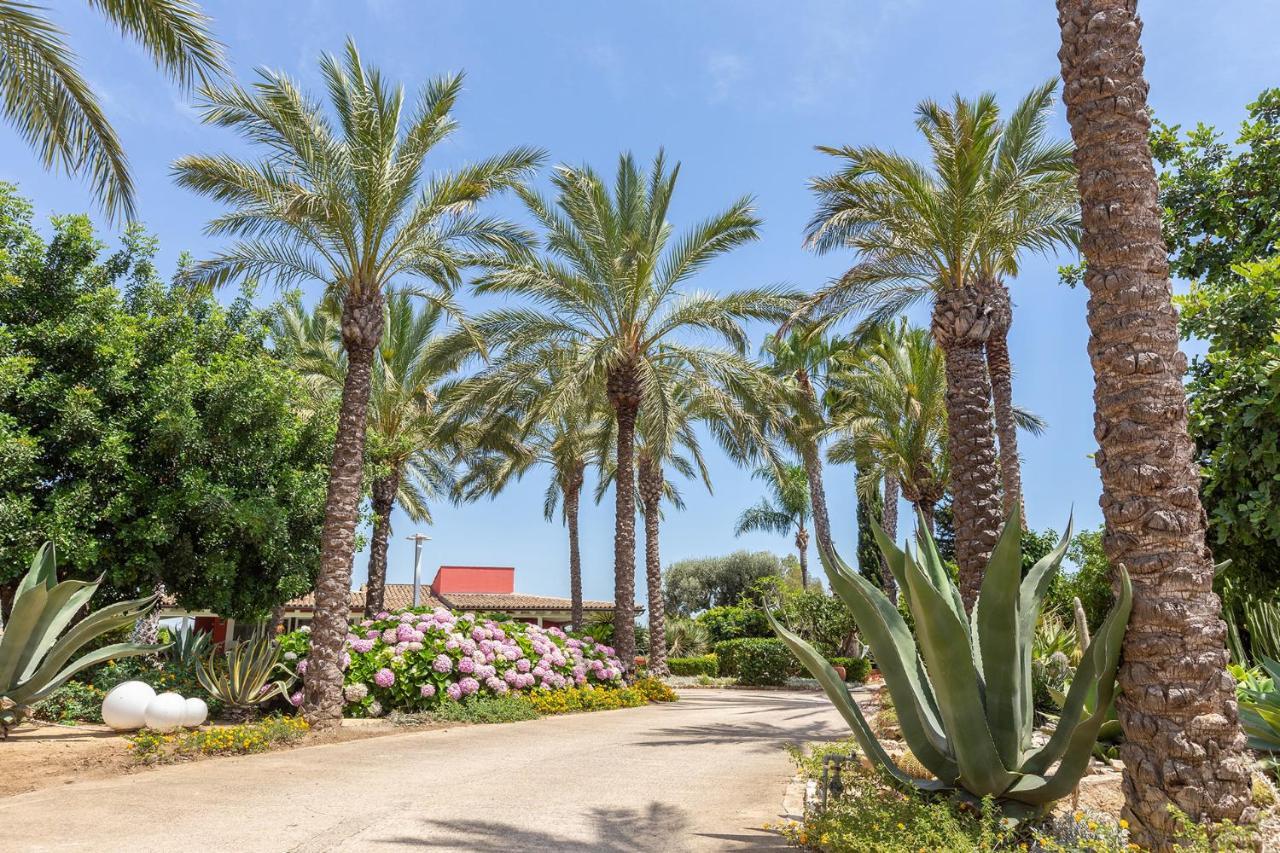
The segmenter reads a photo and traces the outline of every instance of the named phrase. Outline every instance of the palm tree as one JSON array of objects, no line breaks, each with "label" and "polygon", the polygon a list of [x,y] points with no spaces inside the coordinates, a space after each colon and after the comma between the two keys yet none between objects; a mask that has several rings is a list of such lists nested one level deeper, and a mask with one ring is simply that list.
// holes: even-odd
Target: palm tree
[{"label": "palm tree", "polygon": [[861,347],[843,353],[833,374],[828,400],[831,411],[830,433],[839,436],[828,453],[832,463],[856,463],[859,474],[858,492],[866,498],[883,481],[891,484],[895,501],[898,489],[932,528],[934,508],[944,496],[948,486],[946,395],[945,370],[941,353],[933,344],[928,330],[908,327],[905,320],[878,328]]},{"label": "palm tree", "polygon": [[1137,843],[1148,849],[1172,850],[1178,830],[1167,808],[1174,805],[1196,822],[1250,817],[1250,762],[1245,758],[1232,678],[1224,671],[1228,660],[1220,603],[1213,591],[1213,560],[1205,542],[1205,522],[1192,443],[1188,436],[1184,375],[1187,359],[1178,349],[1177,315],[1173,307],[1155,173],[1148,145],[1150,125],[1139,20],[1132,3],[1059,0],[1060,56],[1067,115],[1077,149],[1090,334],[1089,351],[1095,375],[1095,419],[1108,559],[1129,569],[1133,585],[1133,615],[1124,639],[1117,711],[1126,736],[1123,747],[1125,810]]},{"label": "palm tree", "polygon": [[218,286],[241,276],[271,277],[279,284],[318,281],[341,307],[339,326],[347,360],[329,480],[304,707],[312,726],[324,727],[340,722],[342,705],[340,656],[346,633],[355,528],[361,498],[367,411],[374,363],[383,334],[386,294],[394,282],[406,293],[422,296],[453,316],[460,316],[449,295],[478,252],[525,252],[527,235],[513,224],[474,213],[476,203],[525,179],[542,159],[540,152],[521,148],[441,176],[426,177],[423,167],[427,154],[457,127],[450,114],[461,87],[461,76],[442,77],[425,86],[411,115],[404,121],[404,91],[364,64],[353,42],[348,42],[343,60],[328,54],[319,61],[336,123],[286,75],[262,69],[252,91],[235,84],[203,91],[204,121],[234,130],[265,153],[261,160],[240,160],[225,154],[182,157],[173,167],[178,184],[231,206],[231,210],[209,223],[208,233],[235,238],[230,247],[185,271],[193,286]]},{"label": "palm tree", "polygon": [[616,429],[615,586],[615,646],[628,674],[632,671],[634,654],[635,520],[635,434],[637,417],[649,384],[663,362],[679,362],[716,380],[723,352],[700,345],[691,336],[709,333],[725,341],[736,352],[745,352],[746,336],[740,324],[749,319],[780,321],[793,310],[797,296],[779,287],[763,287],[718,294],[683,290],[690,279],[715,257],[758,238],[759,221],[745,196],[675,241],[666,216],[680,167],[669,169],[661,152],[646,175],[629,154],[621,155],[612,191],[591,168],[557,167],[552,181],[558,195],[554,204],[530,190],[521,191],[527,207],[546,233],[546,256],[532,259],[495,258],[476,291],[528,297],[534,306],[495,310],[475,321],[487,340],[504,341],[502,359],[530,363],[548,349],[572,344],[575,357],[560,386],[549,393],[553,400],[599,383],[604,386]]},{"label": "palm tree", "polygon": [[[563,352],[553,352],[543,374],[524,378],[520,402],[506,411],[490,412],[487,420],[461,427],[462,443],[466,448],[467,470],[457,484],[457,496],[466,501],[499,494],[513,479],[519,479],[534,466],[545,466],[551,473],[543,505],[545,520],[553,521],[558,506],[568,533],[572,626],[581,631],[584,625],[579,523],[580,502],[587,467],[600,461],[601,446],[607,441],[602,406],[602,389],[585,389],[577,398],[560,398],[564,406],[555,411],[547,411],[542,404],[550,398],[548,392],[562,383],[561,366],[573,363]],[[505,369],[510,365],[498,365],[495,371],[472,378],[455,388],[450,412],[456,426],[489,404],[506,382]]]},{"label": "palm tree", "polygon": [[[428,304],[418,311],[411,296],[393,291],[386,300],[385,332],[374,364],[367,427],[366,460],[372,470],[373,535],[371,540],[365,610],[368,616],[384,609],[388,543],[393,508],[398,504],[413,522],[431,524],[430,501],[449,491],[453,482],[452,451],[444,441],[437,394],[438,388],[466,353],[437,331],[444,316],[438,306]],[[335,400],[340,394],[346,370],[346,356],[342,349],[337,305],[330,301],[320,303],[314,312],[306,312],[296,302],[284,308],[276,324],[277,348],[320,399]]]},{"label": "palm tree", "polygon": [[998,326],[998,290],[989,283],[992,272],[1009,272],[1008,260],[1027,248],[1041,250],[1060,240],[1060,225],[1053,219],[1041,229],[1032,226],[1043,218],[1024,189],[1028,181],[1016,181],[1000,170],[1001,143],[1009,124],[1001,122],[994,96],[984,95],[972,101],[956,97],[949,110],[928,100],[917,107],[917,124],[931,151],[928,167],[899,154],[872,147],[819,148],[846,163],[840,172],[812,181],[820,205],[808,228],[808,245],[822,252],[851,247],[859,254],[856,265],[812,296],[797,313],[830,324],[853,312],[865,312],[867,327],[889,320],[919,300],[932,302],[932,335],[944,354],[947,384],[948,440],[962,594],[970,607],[1001,526],[1000,472],[992,416],[992,390],[985,349]]},{"label": "palm tree", "polygon": [[1007,340],[1013,317],[1012,302],[1005,279],[1018,276],[1020,253],[1030,247],[1045,253],[1062,246],[1078,246],[1080,217],[1071,142],[1048,139],[1048,125],[1058,80],[1051,80],[1030,92],[1002,125],[988,192],[995,207],[1006,206],[1008,225],[979,255],[979,282],[989,289],[993,324],[986,346],[987,365],[992,387],[996,434],[998,440],[1004,516],[1009,518],[1016,508],[1025,525],[1027,516],[1024,505],[1017,435],[1021,422],[1013,401],[1011,360]]},{"label": "palm tree", "polygon": [[[111,219],[135,216],[134,186],[122,144],[104,114],[98,98],[77,67],[75,55],[58,26],[44,16],[45,9],[24,2],[0,1],[0,109],[9,123],[38,154],[45,169],[57,168],[88,179],[93,196]],[[206,83],[226,72],[222,47],[211,34],[209,19],[193,0],[148,0],[141,2],[90,0],[87,5],[99,12],[124,35],[138,42],[151,56],[156,66],[185,90],[198,81]]]},{"label": "palm tree", "polygon": [[778,466],[762,466],[756,470],[754,476],[764,481],[771,492],[772,498],[763,498],[759,504],[744,511],[739,518],[735,530],[735,536],[756,531],[786,535],[793,534],[799,560],[802,586],[807,589],[809,585],[807,554],[809,539],[808,523],[812,514],[809,486],[809,478],[804,465],[791,463]]},{"label": "palm tree", "polygon": [[820,558],[833,551],[831,530],[825,495],[820,444],[826,426],[821,399],[825,392],[828,371],[834,358],[850,344],[846,341],[826,339],[816,327],[768,337],[763,348],[769,372],[783,382],[781,394],[773,400],[761,402],[761,417],[768,421],[775,432],[799,455],[807,476],[812,515]]},{"label": "palm tree", "polygon": [[[637,422],[637,494],[645,527],[645,562],[648,600],[649,648],[648,669],[655,674],[667,675],[666,624],[660,553],[660,530],[663,500],[683,510],[683,499],[666,474],[671,469],[688,479],[700,479],[710,492],[712,488],[696,428],[705,425],[730,457],[740,463],[772,457],[772,444],[763,425],[748,406],[760,398],[777,393],[767,375],[755,364],[735,353],[723,352],[717,358],[719,382],[710,381],[704,371],[695,371],[675,360],[659,359],[648,383]],[[597,500],[616,475],[616,465],[603,469]],[[601,455],[606,463],[613,461],[606,453]]]}]

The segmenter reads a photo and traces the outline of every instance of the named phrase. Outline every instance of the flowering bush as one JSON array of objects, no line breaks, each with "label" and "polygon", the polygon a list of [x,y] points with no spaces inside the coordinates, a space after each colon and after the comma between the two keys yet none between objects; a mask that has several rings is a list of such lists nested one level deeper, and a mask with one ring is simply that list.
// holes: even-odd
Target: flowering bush
[{"label": "flowering bush", "polygon": [[252,723],[226,727],[218,727],[165,734],[145,729],[127,738],[129,748],[134,759],[147,764],[163,763],[185,757],[200,755],[245,754],[266,751],[281,744],[297,741],[308,731],[308,725],[302,717],[277,715]]},{"label": "flowering bush", "polygon": [[[622,670],[613,649],[587,636],[575,639],[556,628],[542,628],[531,624],[480,619],[474,613],[455,614],[442,608],[386,612],[350,625],[344,653],[346,715],[374,717],[392,710],[412,712],[431,709],[472,696],[533,695],[572,688],[616,687],[621,684]],[[305,628],[281,637],[285,661],[295,661],[299,673],[305,672],[310,637]]]}]

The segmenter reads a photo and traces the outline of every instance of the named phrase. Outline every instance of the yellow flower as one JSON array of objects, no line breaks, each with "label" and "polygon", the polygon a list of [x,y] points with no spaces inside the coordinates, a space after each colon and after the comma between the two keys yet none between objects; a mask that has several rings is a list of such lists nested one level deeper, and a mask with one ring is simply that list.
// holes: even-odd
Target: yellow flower
[{"label": "yellow flower", "polygon": [[1123,818],[1119,820],[1119,827],[1122,829],[1128,829],[1129,825],[1128,821]]},{"label": "yellow flower", "polygon": [[1074,820],[1078,823],[1084,821],[1084,813],[1081,811],[1076,811],[1074,814]]},{"label": "yellow flower", "polygon": [[899,830],[905,830],[905,826],[904,823],[900,822],[896,824]]}]

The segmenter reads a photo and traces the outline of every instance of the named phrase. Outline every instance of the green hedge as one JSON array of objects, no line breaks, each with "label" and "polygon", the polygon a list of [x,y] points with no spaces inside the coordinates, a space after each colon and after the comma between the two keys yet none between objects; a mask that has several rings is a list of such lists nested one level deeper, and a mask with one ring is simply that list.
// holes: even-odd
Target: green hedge
[{"label": "green hedge", "polygon": [[840,657],[832,657],[829,662],[834,666],[844,666],[846,670],[846,681],[856,683],[865,682],[871,670],[871,662],[869,658],[863,657],[852,658]]},{"label": "green hedge", "polygon": [[762,638],[743,638],[716,643],[714,648],[719,664],[721,675],[736,676],[740,684],[764,686],[783,684],[795,665],[792,655],[781,640]]},{"label": "green hedge", "polygon": [[677,676],[693,676],[706,675],[712,677],[717,677],[720,671],[718,658],[714,653],[700,656],[681,658],[668,658],[667,663],[671,674]]}]

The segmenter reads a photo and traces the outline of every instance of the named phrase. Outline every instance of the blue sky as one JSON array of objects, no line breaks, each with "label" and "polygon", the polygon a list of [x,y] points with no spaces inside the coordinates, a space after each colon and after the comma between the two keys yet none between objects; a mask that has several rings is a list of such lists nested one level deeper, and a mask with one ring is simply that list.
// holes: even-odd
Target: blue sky
[{"label": "blue sky", "polygon": [[[441,169],[524,143],[545,147],[554,162],[589,163],[610,172],[620,150],[648,160],[661,145],[684,165],[671,218],[677,228],[718,210],[743,193],[754,195],[765,222],[761,240],[708,267],[696,286],[714,290],[783,280],[810,290],[845,267],[848,257],[810,255],[801,246],[801,232],[813,206],[805,181],[830,167],[814,144],[876,144],[919,155],[911,108],[922,98],[995,91],[1006,105],[1058,71],[1055,4],[1020,0],[818,0],[814,2],[705,2],[480,4],[369,0],[264,2],[206,2],[239,78],[249,80],[256,66],[282,69],[316,90],[316,58],[353,35],[365,56],[411,88],[441,72],[465,69],[468,83],[457,114],[463,129],[439,150],[433,165]],[[1057,285],[1056,260],[1032,258],[1013,288],[1017,306],[1011,340],[1017,401],[1046,418],[1051,427],[1043,438],[1022,437],[1027,505],[1033,526],[1061,526],[1073,505],[1079,526],[1099,525],[1099,482],[1092,460],[1092,377],[1086,355],[1085,293]],[[141,219],[162,241],[161,270],[171,270],[179,252],[208,253],[217,247],[201,231],[217,208],[172,186],[169,163],[185,153],[244,150],[227,132],[203,127],[185,97],[153,69],[141,51],[119,39],[81,3],[51,4],[126,146],[135,174]],[[1144,40],[1152,103],[1162,120],[1190,125],[1203,120],[1233,134],[1248,101],[1275,81],[1274,33],[1280,30],[1280,5],[1248,2],[1202,3],[1147,0]],[[543,476],[536,473],[491,503],[437,507],[423,561],[425,581],[440,563],[516,565],[518,589],[533,593],[568,594],[564,528],[541,519]],[[714,494],[686,485],[687,511],[668,513],[662,532],[664,562],[746,548],[788,553],[789,541],[763,534],[733,538],[734,520],[763,490],[711,449]],[[35,201],[38,218],[90,209],[81,183],[44,172],[14,134],[0,127],[0,180],[16,182]],[[584,510],[582,530],[586,595],[612,598],[612,518],[608,505]],[[835,467],[826,477],[837,544],[847,553],[853,550],[852,471]],[[411,579],[413,526],[398,515],[390,558],[390,581]],[[354,565],[357,584],[364,576],[364,555]],[[1056,132],[1068,134],[1060,107]],[[519,216],[513,204],[493,208]]]}]

